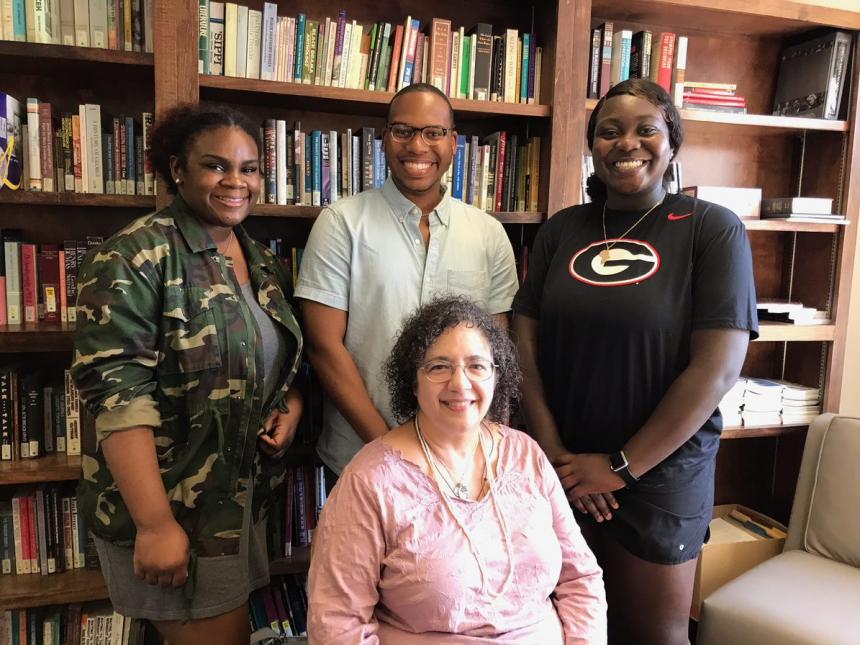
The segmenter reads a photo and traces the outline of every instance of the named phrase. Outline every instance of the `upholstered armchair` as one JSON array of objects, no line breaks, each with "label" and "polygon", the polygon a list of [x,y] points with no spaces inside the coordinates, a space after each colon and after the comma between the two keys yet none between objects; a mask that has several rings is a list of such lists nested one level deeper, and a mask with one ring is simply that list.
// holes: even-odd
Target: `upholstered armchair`
[{"label": "upholstered armchair", "polygon": [[860,645],[860,419],[827,414],[816,418],[810,427],[805,446],[785,545],[783,553],[760,564],[717,590],[704,601],[696,645]]}]

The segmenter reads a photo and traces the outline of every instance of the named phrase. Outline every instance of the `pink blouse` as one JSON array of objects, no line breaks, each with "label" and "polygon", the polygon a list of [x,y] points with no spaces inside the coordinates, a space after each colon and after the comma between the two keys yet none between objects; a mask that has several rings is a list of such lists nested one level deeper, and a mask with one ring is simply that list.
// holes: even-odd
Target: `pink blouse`
[{"label": "pink blouse", "polygon": [[309,595],[308,632],[311,643],[341,644],[423,645],[433,643],[536,643],[543,645],[606,642],[606,604],[601,571],[580,533],[555,472],[537,444],[525,434],[503,426],[494,490],[479,501],[465,501],[450,497],[443,499],[436,481],[379,439],[365,446],[348,465],[325,506],[314,536],[308,589]]}]

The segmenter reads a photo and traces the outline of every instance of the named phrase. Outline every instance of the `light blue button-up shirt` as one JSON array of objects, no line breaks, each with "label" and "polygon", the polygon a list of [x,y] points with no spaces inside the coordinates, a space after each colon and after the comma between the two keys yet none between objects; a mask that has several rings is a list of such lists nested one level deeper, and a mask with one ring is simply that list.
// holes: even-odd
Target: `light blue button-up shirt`
[{"label": "light blue button-up shirt", "polygon": [[[454,293],[468,296],[492,314],[509,311],[518,286],[513,250],[502,224],[488,214],[451,197],[447,192],[429,217],[430,241],[426,251],[419,227],[421,209],[402,195],[389,177],[381,189],[367,191],[336,202],[323,210],[313,227],[303,255],[295,297],[311,300],[349,312],[345,341],[373,402],[391,428],[396,424],[391,412],[382,367],[391,350],[404,318],[437,295]],[[322,460],[338,474],[364,443],[327,396],[324,400],[323,430],[317,449]]]}]

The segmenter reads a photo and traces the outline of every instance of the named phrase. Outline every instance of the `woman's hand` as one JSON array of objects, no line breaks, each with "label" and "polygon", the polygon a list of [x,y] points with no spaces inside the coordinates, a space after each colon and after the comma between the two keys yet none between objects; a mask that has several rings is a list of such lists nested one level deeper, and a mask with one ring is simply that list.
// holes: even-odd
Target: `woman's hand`
[{"label": "woman's hand", "polygon": [[285,412],[278,409],[273,410],[263,426],[264,432],[259,435],[260,450],[268,457],[274,459],[279,459],[283,457],[287,449],[294,439],[299,421],[300,413],[294,406],[290,406],[290,412]]},{"label": "woman's hand", "polygon": [[135,576],[149,584],[164,587],[180,587],[185,584],[188,576],[189,548],[189,540],[185,531],[176,521],[172,519],[154,528],[138,529],[135,544],[133,564]]},{"label": "woman's hand", "polygon": [[589,513],[599,522],[612,519],[611,511],[618,509],[619,505],[612,492],[625,486],[622,478],[611,470],[608,455],[597,453],[576,454],[564,451],[553,456],[551,460],[569,500],[581,513]]}]

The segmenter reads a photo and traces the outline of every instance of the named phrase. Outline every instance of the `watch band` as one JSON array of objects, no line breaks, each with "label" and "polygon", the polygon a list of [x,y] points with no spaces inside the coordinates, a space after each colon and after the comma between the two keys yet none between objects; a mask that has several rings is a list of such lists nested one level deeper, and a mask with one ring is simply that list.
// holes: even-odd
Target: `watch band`
[{"label": "watch band", "polygon": [[639,480],[629,471],[629,463],[622,449],[617,452],[610,455],[610,469],[621,477],[627,487],[634,485]]}]

